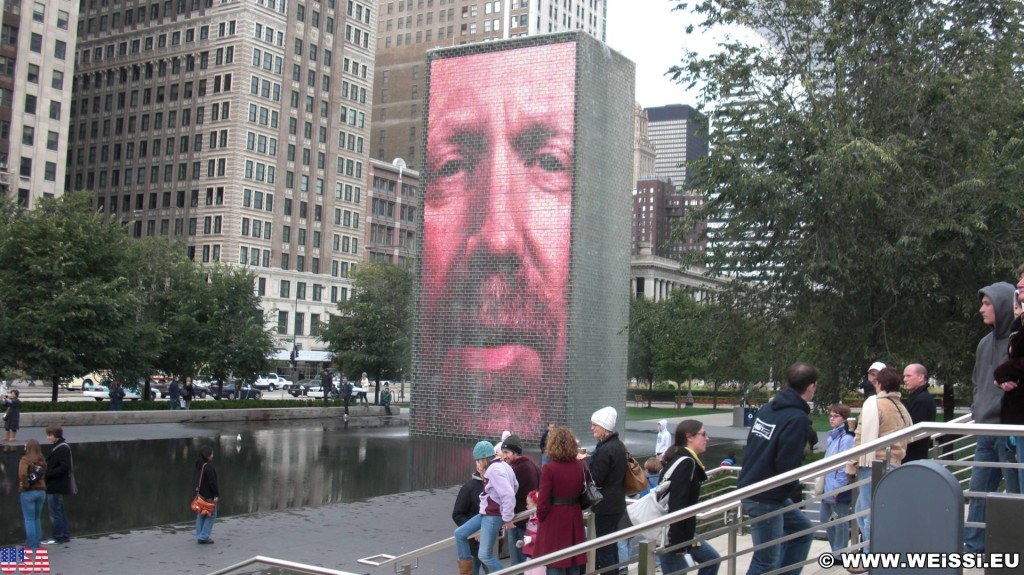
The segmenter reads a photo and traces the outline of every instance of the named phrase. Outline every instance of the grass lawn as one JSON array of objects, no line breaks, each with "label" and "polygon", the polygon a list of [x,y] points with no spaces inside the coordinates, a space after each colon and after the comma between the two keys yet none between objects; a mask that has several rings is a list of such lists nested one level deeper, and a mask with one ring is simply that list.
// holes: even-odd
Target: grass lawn
[{"label": "grass lawn", "polygon": [[630,421],[649,420],[657,420],[671,418],[713,414],[718,413],[732,413],[732,407],[726,408],[713,409],[709,407],[698,407],[677,409],[670,407],[663,408],[655,407],[648,408],[644,407],[627,407],[626,419]]}]

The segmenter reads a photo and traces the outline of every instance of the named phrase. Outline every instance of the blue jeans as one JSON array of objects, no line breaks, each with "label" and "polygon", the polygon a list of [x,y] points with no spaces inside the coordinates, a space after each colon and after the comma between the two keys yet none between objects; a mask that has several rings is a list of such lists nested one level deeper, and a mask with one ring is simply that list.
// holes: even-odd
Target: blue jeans
[{"label": "blue jeans", "polygon": [[472,558],[472,553],[470,549],[468,538],[479,530],[480,533],[480,546],[478,557],[483,566],[490,572],[495,572],[503,568],[502,564],[494,555],[494,546],[503,522],[500,516],[494,516],[476,515],[465,523],[457,528],[454,533],[457,555],[459,560],[467,560]]},{"label": "blue jeans", "polygon": [[23,514],[26,536],[26,540],[24,546],[34,550],[39,547],[42,533],[41,526],[41,521],[43,505],[45,498],[45,491],[41,490],[24,491],[20,495],[20,500]]},{"label": "blue jeans", "polygon": [[[848,520],[842,523],[826,528],[827,535],[831,550],[834,552],[849,545],[850,541],[850,525]],[[831,520],[834,514],[838,519],[848,515],[850,511],[850,503],[828,503],[821,501],[819,505],[819,522],[825,523]]]},{"label": "blue jeans", "polygon": [[51,525],[51,538],[60,541],[70,540],[70,536],[63,499],[63,494],[46,494],[46,500],[48,512]]},{"label": "blue jeans", "polygon": [[179,398],[171,397],[169,403],[169,409],[172,410],[178,410],[180,406],[180,400]]},{"label": "blue jeans", "polygon": [[209,517],[205,517],[200,514],[196,514],[196,537],[197,541],[208,540],[210,537],[213,525],[217,515],[217,509],[215,508],[213,512]]},{"label": "blue jeans", "polygon": [[[812,541],[812,532],[797,538],[762,549],[753,553],[747,575],[757,575],[789,565],[804,561],[807,557]],[[801,510],[795,509],[762,521],[751,523],[752,540],[755,546],[810,528],[811,523]],[[748,499],[742,500],[742,507],[751,520],[794,504],[788,497],[782,502],[765,502]],[[802,567],[788,571],[783,574],[799,575]]]},{"label": "blue jeans", "polygon": [[[858,513],[863,510],[870,510],[872,499],[872,483],[871,485],[872,469],[869,467],[857,467],[857,481],[868,479],[868,483],[858,487],[858,493],[854,508],[854,511]],[[858,517],[857,521],[861,536],[861,541],[870,541],[871,523],[871,514],[862,517]],[[870,544],[862,548],[862,552],[868,553]]]},{"label": "blue jeans", "polygon": [[[694,561],[700,564],[720,558],[719,553],[702,538],[698,536],[699,546],[691,546],[689,552]],[[661,564],[663,573],[666,575],[679,571],[687,567],[683,558],[685,551],[681,549],[676,552],[667,552],[661,556],[662,561]],[[701,567],[697,570],[697,575],[717,575],[721,563],[716,563],[712,565]]]},{"label": "blue jeans", "polygon": [[[986,467],[973,467],[968,490],[983,493],[991,493],[997,490],[1001,479],[1006,479],[1006,490],[1010,493],[1018,493],[1020,489],[1020,479],[1013,469],[1002,469]],[[1014,459],[1006,437],[992,436],[978,436],[974,461],[979,462],[1013,462]],[[969,527],[965,529],[965,553],[983,553],[985,549],[985,537],[984,528]],[[968,509],[967,522],[986,522],[986,499],[978,498],[971,498]]]},{"label": "blue jeans", "polygon": [[562,568],[550,567],[551,566],[546,567],[546,575],[581,575],[583,572],[583,566],[576,565],[576,566]]},{"label": "blue jeans", "polygon": [[508,542],[509,546],[509,552],[511,565],[515,565],[526,561],[527,557],[523,554],[522,549],[516,546],[516,541],[522,541],[525,535],[525,528],[520,528],[516,527],[508,530],[509,538]]}]

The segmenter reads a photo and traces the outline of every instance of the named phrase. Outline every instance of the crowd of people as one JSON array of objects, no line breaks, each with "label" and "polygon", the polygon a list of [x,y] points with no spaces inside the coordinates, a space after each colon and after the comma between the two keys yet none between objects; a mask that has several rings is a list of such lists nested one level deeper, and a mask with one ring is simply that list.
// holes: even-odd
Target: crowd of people
[{"label": "crowd of people", "polygon": [[[587,454],[569,429],[550,423],[541,438],[542,467],[523,463],[522,444],[517,435],[504,435],[497,447],[483,440],[473,450],[477,470],[461,491],[453,514],[460,575],[477,575],[481,564],[489,571],[503,567],[492,551],[503,526],[508,529],[516,551],[509,550],[512,564],[573,546],[584,540],[580,490],[588,474],[604,496],[592,509],[597,538],[627,526],[625,482],[628,456],[616,430],[617,412],[608,406],[591,415],[591,429],[598,446]],[[972,381],[974,389],[973,418],[978,423],[1024,424],[1024,352],[1024,316],[1021,312],[1024,269],[1021,265],[1017,286],[1003,281],[979,290],[982,320],[992,330],[979,342]],[[830,427],[825,455],[831,457],[919,423],[936,421],[936,402],[928,390],[928,369],[921,363],[907,364],[902,373],[877,360],[868,369],[861,412],[854,421],[850,406],[838,402],[828,407]],[[786,369],[786,385],[754,415],[736,487],[749,486],[801,467],[817,433],[810,426],[810,405],[818,388],[818,368],[799,361]],[[812,524],[801,509],[787,509],[800,498],[801,484],[795,481],[744,498],[740,503],[751,524],[753,551],[747,575],[778,571],[798,575],[812,545]],[[854,513],[870,509],[872,499],[871,466],[880,461],[888,470],[927,457],[932,441],[926,437],[915,441],[895,440],[885,448],[850,459],[845,467],[822,476],[820,514],[833,553],[851,547],[849,510],[857,492]],[[644,464],[651,487],[669,477],[667,506],[670,513],[696,504],[707,473],[700,457],[707,449],[707,433],[701,421],[682,420],[670,435],[668,421],[660,420],[655,448],[656,454]],[[669,574],[697,564],[699,575],[716,575],[720,554],[696,532],[696,519],[691,517],[669,525],[658,558],[663,571]],[[1024,480],[1024,469],[974,466],[970,481],[971,492],[992,493],[1003,483],[1007,492],[1019,493]],[[1024,437],[978,436],[974,459],[979,462],[1018,462],[1024,460]],[[547,565],[547,575],[577,575],[586,565],[582,553]],[[597,549],[596,569],[609,571],[626,560],[614,543]],[[984,527],[970,527],[965,530],[965,552],[984,553]],[[985,497],[971,497],[967,521],[985,522]],[[870,552],[871,518],[869,513],[857,518],[865,553]],[[522,521],[513,524],[514,515],[532,505],[536,506],[535,529]],[[721,465],[736,465],[732,452]],[[851,573],[864,573],[867,568],[850,568]],[[473,536],[479,537],[479,547],[471,546]]]}]

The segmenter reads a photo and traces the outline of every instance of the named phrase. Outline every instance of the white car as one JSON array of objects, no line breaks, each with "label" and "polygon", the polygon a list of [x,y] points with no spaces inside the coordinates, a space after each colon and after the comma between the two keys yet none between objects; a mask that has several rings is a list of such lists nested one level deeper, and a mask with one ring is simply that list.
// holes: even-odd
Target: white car
[{"label": "white car", "polygon": [[[107,385],[95,384],[86,384],[84,387],[83,396],[93,398],[97,401],[109,400],[109,389]],[[125,395],[124,400],[137,400],[141,399],[141,392],[138,388],[132,387],[124,386]],[[155,399],[157,394],[154,392],[150,392],[154,395],[153,399]]]},{"label": "white car", "polygon": [[259,375],[252,385],[258,389],[266,389],[270,391],[274,391],[285,386],[290,383],[287,379],[275,373],[273,374],[267,374]]}]

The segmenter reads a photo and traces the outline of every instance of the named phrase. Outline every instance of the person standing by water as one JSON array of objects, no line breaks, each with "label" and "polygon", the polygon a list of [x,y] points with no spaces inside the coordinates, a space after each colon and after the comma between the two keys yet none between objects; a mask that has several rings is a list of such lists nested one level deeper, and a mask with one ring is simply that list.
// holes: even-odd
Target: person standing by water
[{"label": "person standing by water", "polygon": [[110,401],[110,411],[123,411],[123,401],[126,394],[121,383],[119,382],[112,382],[110,385],[108,394]]},{"label": "person standing by water", "polygon": [[5,442],[14,442],[16,439],[16,434],[20,426],[20,411],[21,401],[19,397],[20,391],[11,389],[3,399],[4,415]]},{"label": "person standing by water", "polygon": [[195,395],[195,390],[193,386],[192,378],[190,376],[185,378],[184,385],[181,391],[181,398],[183,402],[183,406],[185,410],[189,410]]},{"label": "person standing by water", "polygon": [[205,517],[201,514],[196,514],[196,538],[198,544],[211,544],[215,542],[210,537],[213,525],[217,515],[217,504],[219,500],[219,488],[216,470],[212,464],[213,454],[213,448],[207,444],[200,448],[199,456],[196,461],[193,476],[193,493],[197,493],[207,500],[214,502],[215,508],[210,516]]},{"label": "person standing by water", "polygon": [[64,438],[62,425],[52,424],[46,428],[46,435],[52,446],[49,454],[46,459],[47,463],[46,478],[46,498],[48,513],[51,525],[51,538],[45,542],[46,545],[66,543],[71,539],[64,502],[64,496],[78,493],[74,478],[74,468],[71,448]]},{"label": "person standing by water", "polygon": [[23,516],[26,535],[25,547],[31,548],[34,552],[40,546],[41,532],[41,519],[46,487],[45,478],[46,461],[42,454],[39,442],[33,438],[26,441],[24,456],[20,459],[18,470],[20,500]]},{"label": "person standing by water", "polygon": [[181,394],[181,388],[179,382],[178,377],[174,376],[171,381],[168,388],[169,396],[169,410],[177,410],[180,408]]},{"label": "person standing by water", "polygon": [[[542,466],[537,504],[538,533],[534,548],[535,556],[542,556],[585,542],[583,516],[578,499],[584,475],[583,464],[577,457],[577,440],[568,428],[555,427],[549,430],[546,445],[546,453],[550,459]],[[552,563],[547,568],[548,575],[578,575],[584,571],[587,562],[586,553],[578,555]]]}]

